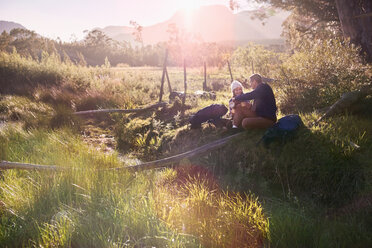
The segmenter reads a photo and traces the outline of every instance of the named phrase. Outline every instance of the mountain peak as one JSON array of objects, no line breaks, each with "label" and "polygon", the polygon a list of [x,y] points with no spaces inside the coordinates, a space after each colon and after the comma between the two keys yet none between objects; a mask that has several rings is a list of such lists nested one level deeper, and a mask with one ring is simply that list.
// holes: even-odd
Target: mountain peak
[{"label": "mountain peak", "polygon": [[[142,34],[143,40],[145,44],[155,44],[159,42],[167,41],[169,37],[168,29],[171,24],[175,25],[180,32],[198,37],[207,42],[235,42],[260,40],[271,39],[279,39],[282,31],[281,25],[288,15],[288,12],[284,14],[280,13],[272,16],[265,20],[265,25],[263,25],[261,20],[252,18],[253,16],[252,12],[245,11],[235,14],[227,7],[223,5],[207,5],[194,10],[179,10],[169,19],[163,22],[153,25],[143,27]],[[118,37],[122,40],[130,41],[128,39],[132,34],[133,28],[126,26],[109,26],[101,30],[114,39]]]},{"label": "mountain peak", "polygon": [[25,27],[18,23],[17,23],[10,21],[6,21],[0,20],[0,33],[3,33],[1,32],[6,31],[8,33],[13,29],[18,28],[22,29],[26,29]]}]

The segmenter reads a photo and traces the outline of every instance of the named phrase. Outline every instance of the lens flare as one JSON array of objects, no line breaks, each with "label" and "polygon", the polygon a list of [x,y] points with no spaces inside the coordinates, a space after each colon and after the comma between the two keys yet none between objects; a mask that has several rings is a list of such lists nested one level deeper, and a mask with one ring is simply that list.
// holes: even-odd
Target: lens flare
[{"label": "lens flare", "polygon": [[196,0],[178,0],[178,4],[180,9],[190,10],[194,10],[200,7],[200,1]]}]

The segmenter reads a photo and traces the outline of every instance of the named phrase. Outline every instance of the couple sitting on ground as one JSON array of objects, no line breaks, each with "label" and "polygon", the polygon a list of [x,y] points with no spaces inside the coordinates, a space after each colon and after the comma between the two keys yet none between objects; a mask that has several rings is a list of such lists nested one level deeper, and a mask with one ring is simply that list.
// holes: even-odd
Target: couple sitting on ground
[{"label": "couple sitting on ground", "polygon": [[[243,94],[243,85],[238,81],[232,81],[231,88],[234,97],[229,101],[230,113],[232,120],[232,128],[242,128],[246,129],[261,128],[267,128],[273,126],[277,120],[276,115],[277,110],[275,98],[272,90],[270,86],[262,81],[262,77],[258,74],[254,74],[250,77],[250,81],[253,91]],[[248,100],[254,100],[252,105]]]}]

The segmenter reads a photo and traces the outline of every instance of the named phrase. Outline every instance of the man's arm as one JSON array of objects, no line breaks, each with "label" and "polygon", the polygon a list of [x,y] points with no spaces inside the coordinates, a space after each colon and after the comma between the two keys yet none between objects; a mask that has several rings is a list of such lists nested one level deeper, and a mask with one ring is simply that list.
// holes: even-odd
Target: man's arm
[{"label": "man's arm", "polygon": [[255,99],[260,95],[260,91],[259,88],[256,88],[256,89],[248,93],[240,95],[240,96],[235,97],[235,100],[242,101]]}]

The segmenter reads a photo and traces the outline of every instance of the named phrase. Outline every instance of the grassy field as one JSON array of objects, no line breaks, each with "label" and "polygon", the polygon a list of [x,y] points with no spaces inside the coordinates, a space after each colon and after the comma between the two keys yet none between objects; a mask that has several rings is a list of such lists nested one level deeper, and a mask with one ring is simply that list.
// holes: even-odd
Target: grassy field
[{"label": "grassy field", "polygon": [[[319,126],[309,126],[321,115],[316,110],[299,113],[305,124],[293,138],[285,143],[273,143],[268,148],[256,144],[265,132],[260,130],[248,131],[224,147],[200,156],[183,160],[173,168],[133,173],[109,170],[138,163],[177,154],[229,135],[229,131],[205,122],[201,129],[191,130],[187,123],[189,116],[198,110],[213,103],[227,104],[230,97],[228,68],[208,68],[207,85],[216,92],[216,100],[191,97],[187,99],[185,114],[181,114],[180,101],[176,100],[163,109],[141,115],[126,115],[116,114],[85,118],[78,118],[72,115],[73,111],[104,108],[132,108],[155,103],[159,96],[161,73],[159,68],[144,67],[132,68],[128,67],[112,68],[104,67],[88,68],[60,62],[58,58],[45,56],[44,63],[22,58],[16,54],[2,55],[0,62],[3,89],[0,100],[0,120],[4,122],[0,127],[0,159],[4,160],[67,167],[64,171],[27,171],[9,170],[1,172],[0,187],[0,246],[5,247],[368,247],[372,245],[371,192],[372,166],[371,161],[372,139],[371,98],[364,99],[359,109],[326,120]],[[115,151],[105,154],[96,147],[105,145],[87,143],[86,136],[92,136],[92,126],[96,135],[112,135],[115,139]],[[202,89],[203,73],[202,68],[191,68],[187,70],[188,93]],[[168,68],[173,90],[183,91],[183,68]],[[284,81],[272,83],[280,110],[285,104]],[[233,74],[243,80],[243,69],[233,69]],[[17,87],[30,79],[29,87]],[[168,98],[166,82],[164,100]]]}]

